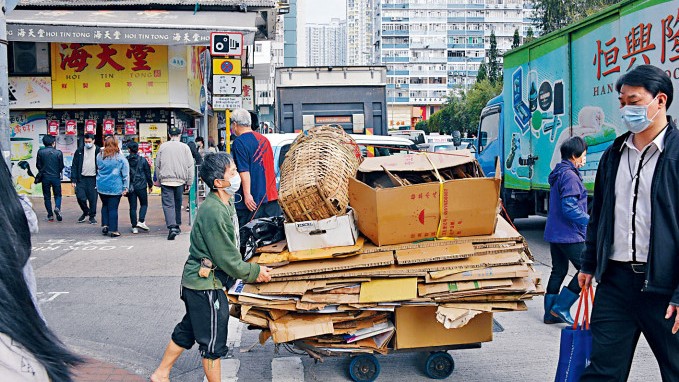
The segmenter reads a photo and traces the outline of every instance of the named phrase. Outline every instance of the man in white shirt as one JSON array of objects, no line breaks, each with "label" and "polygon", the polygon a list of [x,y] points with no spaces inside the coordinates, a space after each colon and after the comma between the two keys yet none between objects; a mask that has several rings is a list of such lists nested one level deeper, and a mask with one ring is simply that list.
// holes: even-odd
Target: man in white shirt
[{"label": "man in white shirt", "polygon": [[171,127],[169,132],[170,136],[170,141],[163,143],[160,147],[156,157],[155,168],[157,178],[161,185],[161,197],[163,209],[167,227],[169,229],[168,240],[174,240],[177,235],[181,232],[180,228],[181,224],[181,209],[183,194],[184,190],[190,186],[193,182],[195,173],[195,163],[190,148],[185,144],[180,141],[181,129],[175,127]]},{"label": "man in white shirt", "polygon": [[591,286],[593,276],[599,281],[591,319],[592,341],[591,363],[579,381],[625,381],[628,377],[635,348],[641,333],[646,338],[658,362],[663,381],[679,381],[679,246],[679,133],[667,111],[672,102],[674,93],[672,82],[662,69],[649,65],[641,65],[623,75],[616,84],[620,102],[621,123],[629,132],[617,138],[602,156],[597,173],[593,206],[579,278],[580,286]]}]

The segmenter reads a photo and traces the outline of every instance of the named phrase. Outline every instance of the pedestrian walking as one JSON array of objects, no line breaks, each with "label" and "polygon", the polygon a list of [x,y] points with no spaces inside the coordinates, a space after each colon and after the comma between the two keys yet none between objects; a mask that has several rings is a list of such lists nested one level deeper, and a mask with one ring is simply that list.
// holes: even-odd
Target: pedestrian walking
[{"label": "pedestrian walking", "polygon": [[219,141],[218,150],[220,152],[226,152],[226,139],[223,137],[221,137]]},{"label": "pedestrian walking", "polygon": [[267,138],[252,129],[250,113],[244,109],[235,109],[231,115],[231,123],[233,130],[237,136],[233,143],[233,154],[241,179],[241,188],[238,193],[240,201],[236,205],[240,226],[243,226],[253,219],[265,217],[277,216],[282,213],[278,201],[278,193],[276,185],[276,177],[274,167],[273,151]]},{"label": "pedestrian walking", "polygon": [[100,152],[100,148],[94,144],[94,135],[90,134],[85,134],[82,146],[78,148],[74,154],[71,171],[71,181],[74,185],[76,197],[82,213],[78,220],[78,223],[84,223],[89,219],[89,224],[96,224],[97,198],[98,197],[96,189],[97,162],[96,159]]},{"label": "pedestrian walking", "polygon": [[[61,208],[62,197],[61,182],[62,173],[64,166],[63,157],[63,153],[55,148],[55,137],[46,134],[43,138],[43,145],[45,146],[38,151],[36,162],[36,166],[39,172],[38,175],[42,184],[42,188],[45,208],[47,212],[47,220],[53,223],[55,215],[57,221],[62,221]],[[52,193],[54,196],[54,210],[52,206]]]},{"label": "pedestrian walking", "polygon": [[[150,166],[146,159],[138,154],[139,147],[138,142],[129,142],[127,147],[130,153],[127,158],[129,166],[129,184],[130,184],[127,195],[130,209],[130,220],[133,234],[137,234],[139,229],[148,232],[149,228],[145,223],[145,219],[148,207],[148,194],[152,192],[153,187],[153,183]],[[139,215],[137,215],[137,203],[139,203]]]},{"label": "pedestrian walking", "polygon": [[271,280],[270,269],[257,264],[244,262],[239,251],[239,239],[236,213],[234,207],[233,197],[237,190],[240,179],[231,156],[224,153],[206,155],[200,170],[200,177],[209,186],[211,191],[198,210],[191,233],[189,255],[184,267],[182,278],[181,298],[184,302],[186,313],[180,323],[176,325],[161,362],[149,379],[153,382],[167,382],[173,365],[185,349],[189,349],[198,342],[204,371],[209,382],[221,381],[221,369],[220,358],[226,355],[228,349],[226,345],[229,315],[228,301],[222,288],[229,287],[237,278],[249,282],[267,282]]},{"label": "pedestrian walking", "polygon": [[552,268],[544,300],[544,306],[545,312],[543,321],[547,324],[561,323],[574,324],[570,312],[571,306],[577,301],[580,291],[577,273],[571,280],[565,288],[560,288],[568,272],[570,261],[576,269],[580,269],[580,259],[584,246],[586,228],[589,218],[587,211],[587,194],[579,169],[586,164],[587,143],[580,137],[576,136],[569,139],[561,145],[560,150],[562,159],[550,174],[548,179],[550,186],[549,210],[544,235],[544,240],[550,243],[550,248],[552,263]]},{"label": "pedestrian walking", "polygon": [[582,375],[581,381],[627,381],[638,338],[643,334],[656,358],[663,381],[679,381],[679,307],[679,211],[677,204],[679,197],[679,133],[667,110],[672,103],[674,91],[672,81],[663,70],[651,65],[639,65],[621,76],[615,85],[619,96],[622,124],[629,131],[617,138],[600,159],[595,184],[595,194],[579,278],[581,286],[589,286],[595,276],[598,283],[591,320],[592,340],[591,362]]},{"label": "pedestrian walking", "polygon": [[24,271],[30,265],[31,245],[31,235],[24,209],[15,190],[10,171],[6,166],[0,165],[0,210],[0,287],[0,300],[2,304],[0,311],[0,381],[72,382],[72,368],[83,361],[69,351],[43,321],[33,300]]},{"label": "pedestrian walking", "polygon": [[200,165],[202,161],[202,155],[199,150],[200,144],[199,146],[198,139],[202,139],[199,137],[194,141],[189,141],[187,144],[191,152],[193,158],[196,165]]},{"label": "pedestrian walking", "polygon": [[107,136],[104,141],[104,148],[97,157],[97,161],[98,171],[96,179],[97,189],[102,202],[101,218],[102,222],[102,234],[115,238],[121,236],[118,227],[118,210],[120,202],[122,196],[127,195],[129,187],[129,165],[127,160],[120,151],[118,144],[118,140],[113,136]]},{"label": "pedestrian walking", "polygon": [[181,129],[173,127],[169,131],[171,140],[162,144],[160,147],[156,157],[156,170],[157,178],[161,186],[161,195],[163,210],[167,227],[169,231],[167,239],[172,241],[181,231],[181,210],[183,193],[193,182],[195,171],[195,163],[191,151],[188,146],[180,141]]}]

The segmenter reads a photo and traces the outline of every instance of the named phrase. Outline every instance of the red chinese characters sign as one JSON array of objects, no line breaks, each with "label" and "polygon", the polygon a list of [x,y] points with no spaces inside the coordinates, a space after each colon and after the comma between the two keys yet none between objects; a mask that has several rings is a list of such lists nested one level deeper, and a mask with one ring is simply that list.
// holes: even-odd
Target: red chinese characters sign
[{"label": "red chinese characters sign", "polygon": [[96,134],[96,120],[89,119],[85,121],[85,134]]},{"label": "red chinese characters sign", "polygon": [[168,46],[130,45],[61,43],[52,44],[52,61],[53,105],[126,105],[133,104],[156,105],[169,103]]},{"label": "red chinese characters sign", "polygon": [[59,121],[51,120],[48,124],[48,134],[53,136],[57,136],[59,132]]},{"label": "red chinese characters sign", "polygon": [[115,120],[113,119],[107,118],[109,119],[104,119],[103,124],[103,134],[106,135],[114,135],[115,131]]},{"label": "red chinese characters sign", "polygon": [[67,120],[66,123],[65,128],[66,126],[65,133],[67,135],[76,135],[77,133],[77,122],[74,120]]},{"label": "red chinese characters sign", "polygon": [[137,133],[137,123],[136,119],[126,119],[125,122],[125,134],[128,135],[136,135]]}]

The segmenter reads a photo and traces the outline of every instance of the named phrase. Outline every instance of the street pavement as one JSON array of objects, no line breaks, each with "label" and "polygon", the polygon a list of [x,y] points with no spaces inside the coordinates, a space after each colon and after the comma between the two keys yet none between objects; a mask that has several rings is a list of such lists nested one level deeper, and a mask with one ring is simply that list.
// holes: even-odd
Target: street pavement
[{"label": "street pavement", "polygon": [[[32,262],[36,270],[40,303],[49,325],[70,348],[91,360],[78,370],[78,381],[135,381],[147,379],[159,362],[175,325],[183,316],[184,308],[179,296],[181,270],[188,254],[190,226],[185,224],[176,241],[167,241],[159,197],[152,196],[147,222],[152,231],[135,235],[130,232],[127,201],[121,201],[120,224],[121,238],[113,239],[101,235],[99,226],[74,223],[80,213],[74,198],[64,198],[64,222],[58,223],[40,222],[40,233],[33,238]],[[528,302],[529,310],[524,312],[495,314],[495,318],[505,330],[494,334],[494,340],[479,349],[451,351],[456,369],[448,381],[545,381],[553,379],[558,359],[560,329],[564,326],[542,324],[542,297]],[[323,363],[316,363],[306,355],[292,354],[282,347],[278,349],[269,341],[264,347],[257,344],[258,332],[248,330],[235,319],[229,322],[230,355],[222,361],[222,381],[273,381],[277,382],[320,381],[326,382],[349,381],[347,370],[349,358],[326,358]],[[422,372],[424,357],[416,352],[378,356],[381,367],[380,381],[429,380]],[[550,270],[549,247],[543,242],[544,218],[534,217],[517,221],[517,227],[526,238],[536,259],[536,267],[542,274],[546,283]],[[657,364],[647,344],[642,337],[632,368],[629,381],[660,381]],[[199,382],[204,378],[196,346],[180,357],[171,376],[173,382]],[[42,199],[33,198],[34,208],[42,219]],[[183,219],[188,223],[186,212]]]}]

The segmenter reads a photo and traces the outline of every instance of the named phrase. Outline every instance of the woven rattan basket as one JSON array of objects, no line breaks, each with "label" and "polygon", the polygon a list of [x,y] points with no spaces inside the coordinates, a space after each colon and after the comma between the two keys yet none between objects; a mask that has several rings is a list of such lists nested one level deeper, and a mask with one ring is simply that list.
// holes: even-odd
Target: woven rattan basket
[{"label": "woven rattan basket", "polygon": [[329,126],[315,127],[300,135],[292,144],[281,167],[279,202],[289,222],[295,222],[325,219],[331,217],[345,214],[349,203],[348,192],[348,182],[350,178],[355,177],[361,158],[360,151],[354,140],[340,128]]}]

